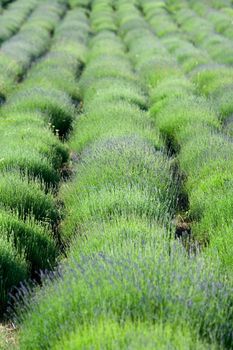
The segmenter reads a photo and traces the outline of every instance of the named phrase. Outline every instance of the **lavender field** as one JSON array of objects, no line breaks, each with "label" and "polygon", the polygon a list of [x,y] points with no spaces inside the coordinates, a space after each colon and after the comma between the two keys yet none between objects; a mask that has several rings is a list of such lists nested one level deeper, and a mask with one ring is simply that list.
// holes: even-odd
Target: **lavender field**
[{"label": "lavender field", "polygon": [[1,0],[0,5],[0,349],[6,350],[89,350],[210,350],[233,349],[233,1],[227,0]]}]

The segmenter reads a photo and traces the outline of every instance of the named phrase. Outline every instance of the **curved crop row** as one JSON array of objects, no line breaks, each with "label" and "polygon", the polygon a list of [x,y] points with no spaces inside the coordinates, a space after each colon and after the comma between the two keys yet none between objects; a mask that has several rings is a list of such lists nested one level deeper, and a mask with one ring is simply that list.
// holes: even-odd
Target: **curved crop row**
[{"label": "curved crop row", "polygon": [[[64,331],[70,327],[74,327],[78,321],[93,322],[93,317],[87,315],[94,307],[93,303],[97,304],[100,312],[104,312],[103,304],[110,297],[111,289],[103,294],[103,302],[98,297],[100,288],[93,290],[94,295],[89,299],[88,282],[97,273],[96,278],[100,278],[100,284],[104,282],[98,270],[105,261],[104,256],[109,254],[109,259],[114,259],[113,264],[120,260],[122,254],[120,238],[124,238],[125,247],[129,249],[127,255],[132,259],[134,241],[140,250],[140,241],[136,231],[143,230],[141,237],[148,235],[148,240],[154,229],[163,232],[162,223],[166,218],[170,202],[168,190],[171,179],[168,163],[159,149],[157,136],[153,129],[151,121],[146,112],[139,108],[146,108],[146,96],[132,69],[124,51],[124,47],[120,41],[111,31],[112,22],[108,30],[105,20],[103,32],[97,24],[99,16],[103,18],[103,12],[99,13],[100,8],[106,8],[106,18],[112,10],[106,3],[98,1],[94,3],[91,17],[94,28],[98,34],[92,39],[88,56],[88,63],[81,80],[81,88],[84,100],[84,114],[78,119],[71,145],[76,154],[78,152],[80,160],[78,164],[77,174],[72,184],[64,187],[62,196],[64,200],[67,213],[62,232],[65,237],[70,238],[78,233],[77,242],[72,244],[74,252],[69,254],[69,259],[65,268],[63,279],[54,283],[54,288],[60,292],[54,297],[54,302],[50,309],[54,316],[53,320],[49,315],[42,315],[41,322],[48,322],[47,328],[43,330],[43,326],[38,330],[38,321],[30,331],[38,335],[31,344],[27,343],[27,335],[25,330],[23,343],[33,348],[39,346],[46,347],[56,341],[59,331],[60,336],[70,333]],[[70,269],[75,257],[75,273],[79,274],[78,261],[82,265],[82,254],[86,262],[87,275],[80,275],[80,283],[76,283],[70,275]],[[85,308],[81,306],[76,310],[79,315],[77,320],[72,311],[77,303],[85,303],[84,296],[88,303],[88,313],[85,318]],[[124,297],[125,291],[121,290],[121,308],[125,306]],[[93,275],[92,268],[96,261],[96,269]],[[49,294],[44,299],[45,303],[49,301]],[[84,234],[88,237],[88,242],[83,239]],[[156,220],[161,222],[156,229]],[[116,257],[110,253],[112,249],[115,253]],[[68,286],[66,278],[71,279]],[[103,258],[98,254],[101,250]],[[104,274],[104,278],[108,279],[108,275]],[[63,333],[58,330],[63,327]],[[68,305],[65,299],[70,300]],[[63,347],[61,343],[57,346]]]},{"label": "curved crop row", "polygon": [[171,15],[172,11],[176,11],[172,7],[172,5],[169,6],[170,12],[168,10],[165,1],[158,4],[155,4],[153,1],[147,0],[141,3],[141,8],[146,20],[150,25],[156,35],[161,41],[169,50],[172,55],[175,56],[178,61],[182,66],[185,73],[189,73],[194,69],[200,66],[214,63],[213,59],[210,56],[207,51],[202,48],[196,47],[192,42],[187,39],[182,31],[174,21]]},{"label": "curved crop row", "polygon": [[229,1],[224,1],[221,5],[221,1],[218,5],[213,3],[212,1],[192,1],[188,3],[194,11],[198,13],[200,16],[205,18],[211,22],[214,26],[214,28],[216,32],[225,36],[231,40],[233,39],[233,27],[232,23],[233,19],[233,10]]},{"label": "curved crop row", "polygon": [[[233,112],[233,105],[232,101],[233,95],[233,72],[232,68],[226,65],[218,64],[212,60],[205,50],[196,47],[190,42],[182,36],[182,31],[175,25],[164,4],[157,6],[150,1],[144,1],[142,6],[147,20],[150,24],[157,35],[162,39],[162,43],[168,48],[170,53],[177,58],[178,62],[182,65],[185,73],[190,73],[190,77],[197,87],[197,92],[210,98],[210,102],[215,108],[220,120],[224,127],[224,131],[232,136],[232,120],[231,116]],[[169,32],[165,31],[168,27]]]},{"label": "curved crop row", "polygon": [[83,8],[81,7],[85,8],[89,8],[92,2],[92,0],[68,0],[68,3],[71,8],[79,7]]},{"label": "curved crop row", "polygon": [[189,216],[192,221],[193,234],[201,240],[207,241],[214,258],[220,257],[224,266],[230,271],[232,264],[232,257],[231,214],[232,202],[230,192],[230,184],[232,180],[232,152],[233,144],[227,137],[219,132],[219,123],[217,114],[205,98],[196,95],[194,87],[187,79],[160,41],[150,31],[144,22],[144,29],[137,30],[137,24],[143,20],[138,11],[134,8],[134,19],[130,21],[135,23],[131,32],[127,34],[125,39],[136,61],[137,67],[141,75],[151,85],[151,114],[155,119],[156,124],[166,139],[169,146],[178,153],[177,158],[181,171],[186,175],[185,187],[189,200]]},{"label": "curved crop row", "polygon": [[[171,175],[170,162],[163,154],[154,124],[147,112],[147,94],[134,71],[121,40],[114,32],[118,28],[107,20],[102,13],[115,18],[110,1],[98,0],[93,2],[91,18],[97,34],[92,38],[87,59],[87,65],[80,82],[84,103],[84,112],[77,121],[71,143],[74,161],[78,160],[77,169],[73,182],[64,186],[60,194],[65,204],[66,218],[62,227],[63,237],[72,241],[66,260],[50,280],[48,275],[41,290],[32,293],[30,304],[30,290],[22,290],[26,302],[23,313],[19,316],[22,322],[19,337],[21,349],[73,349],[91,347],[117,349],[140,348],[140,343],[146,349],[166,349],[168,345],[182,349],[216,349],[215,340],[229,348],[232,344],[231,329],[232,316],[229,310],[232,296],[231,289],[223,280],[217,268],[217,263],[213,266],[202,256],[188,258],[181,244],[170,237],[169,222],[174,210],[175,188]],[[130,24],[125,17],[120,19],[126,33],[136,24],[133,8],[121,3],[127,16],[133,20]],[[140,47],[142,54],[146,47]],[[207,344],[205,338],[212,343]]]},{"label": "curved crop row", "polygon": [[18,0],[9,5],[8,7],[0,17],[0,44],[1,44],[15,34],[20,28],[30,14],[35,8],[37,6],[38,2],[37,0]]},{"label": "curved crop row", "polygon": [[[209,64],[201,67],[193,72],[192,77],[199,90],[211,99],[211,103],[216,106],[218,112],[222,122],[224,125],[226,130],[232,137],[232,128],[233,98],[233,68],[226,65],[218,64],[214,64],[214,62],[209,62]],[[233,12],[231,8],[224,7],[223,9],[217,11],[210,8],[209,4],[205,4],[198,2],[188,4],[196,9],[201,16],[213,23],[217,32],[225,35],[232,40],[233,38],[233,28],[232,24],[233,18]],[[218,47],[218,39],[215,40],[213,36],[211,36],[211,40],[213,40],[213,46],[217,51],[218,49],[220,54],[224,59],[219,61],[218,57],[212,56],[216,62],[223,63],[228,63],[228,50],[221,46]],[[231,63],[232,51],[229,54],[230,63]],[[232,41],[231,46],[232,48]]]},{"label": "curved crop row", "polygon": [[[1,305],[5,302],[7,292],[11,286],[24,279],[26,272],[48,267],[55,261],[57,251],[56,244],[60,240],[58,236],[53,237],[51,228],[56,229],[61,214],[55,197],[52,188],[57,186],[61,176],[60,171],[69,156],[67,147],[50,131],[47,122],[53,118],[58,124],[64,110],[67,116],[63,123],[65,130],[70,129],[70,123],[74,115],[74,108],[72,102],[73,94],[77,96],[77,89],[75,83],[75,78],[83,61],[85,53],[85,43],[88,33],[88,26],[86,17],[82,11],[69,12],[61,24],[56,30],[53,44],[49,53],[35,65],[23,83],[19,85],[18,90],[9,100],[2,109],[0,122],[1,134],[1,160],[0,169],[1,173],[0,186],[1,220],[0,218],[1,238],[5,243],[1,245]],[[28,93],[27,89],[34,92],[34,101],[27,99]],[[22,265],[22,273],[15,273]],[[62,83],[66,76],[66,84]],[[4,256],[8,251],[8,257]],[[49,91],[51,95],[47,96]]]},{"label": "curved crop row", "polygon": [[[232,67],[221,64],[216,64],[219,59],[210,59],[204,50],[197,48],[193,48],[193,45],[182,37],[182,30],[180,30],[178,34],[176,29],[168,37],[164,36],[163,42],[168,47],[170,52],[176,56],[178,60],[183,66],[186,72],[192,72],[191,76],[193,81],[197,86],[199,92],[209,97],[212,104],[216,106],[216,110],[223,125],[226,132],[232,136],[232,120],[231,116],[233,111],[233,105],[232,101],[233,93],[233,72]],[[155,6],[149,1],[143,3],[143,8],[147,18],[154,29],[157,33],[160,21],[164,22],[164,18],[169,18],[172,24],[172,21],[166,10],[164,5],[161,9]],[[199,8],[206,7],[203,3],[200,4],[196,2],[192,6]],[[232,24],[228,22],[227,27],[229,31],[232,29]],[[226,57],[226,51],[221,49],[219,51]],[[209,15],[213,12],[207,11]],[[220,15],[220,11],[216,12]]]},{"label": "curved crop row", "polygon": [[[232,0],[214,0],[212,1],[211,2],[211,7],[215,8],[216,9],[228,8],[232,6],[233,4]],[[209,0],[207,0],[208,2],[209,4]]]},{"label": "curved crop row", "polygon": [[59,27],[55,34],[54,43],[48,54],[36,64],[30,70],[24,82],[20,84],[16,92],[8,100],[7,108],[14,109],[18,112],[24,111],[38,111],[45,115],[47,121],[62,138],[70,131],[75,113],[74,103],[78,103],[80,96],[79,89],[76,84],[76,77],[82,66],[85,58],[86,40],[88,33],[88,26],[86,16],[81,10],[74,10],[67,14],[66,18]]},{"label": "curved crop row", "polygon": [[[33,116],[25,113],[15,113],[6,107],[1,112],[0,126],[1,130],[1,164],[0,197],[2,217],[1,226],[1,241],[6,243],[1,245],[1,281],[0,285],[1,309],[4,307],[9,289],[25,278],[29,271],[47,266],[54,261],[56,248],[49,228],[37,226],[34,219],[41,220],[47,216],[52,217],[56,222],[58,214],[52,194],[45,195],[41,185],[40,173],[43,172],[53,177],[55,170],[51,171],[51,166],[46,160],[46,154],[51,147],[56,153],[61,148],[56,139],[50,141],[50,133],[41,122],[37,114]],[[47,20],[43,13],[48,7],[48,3],[45,2],[35,9],[27,23],[25,23],[20,32],[4,44],[1,51],[2,69],[1,79],[4,85],[12,85],[17,74],[9,76],[8,66],[12,68],[12,63],[17,56],[17,66],[22,68],[24,64],[22,53],[26,58],[27,66],[35,53],[41,53],[47,46],[49,35],[50,15],[59,10],[61,15],[64,9],[54,2],[49,8]],[[43,15],[45,28],[38,30],[38,39],[36,44],[29,40],[34,24],[32,18],[42,20]],[[31,42],[31,46],[27,46],[28,51],[21,47],[19,42],[15,40],[18,36],[22,38],[22,43]],[[58,23],[59,17],[56,13],[56,21],[52,22],[52,27]],[[39,134],[41,143],[35,142]],[[37,181],[31,181],[34,177],[38,177]],[[9,78],[6,82],[5,75]],[[28,219],[29,215],[33,218]],[[21,144],[25,146],[20,148]]]},{"label": "curved crop row", "polygon": [[[232,41],[222,35],[215,32],[214,26],[208,19],[198,16],[194,10],[190,9],[188,1],[183,1],[181,7],[175,11],[172,12],[172,14],[178,24],[184,33],[188,36],[190,40],[194,42],[196,46],[199,46],[205,49],[214,60],[219,63],[228,64],[233,64],[233,50]],[[167,1],[167,2],[169,7],[169,1]]]},{"label": "curved crop row", "polygon": [[45,53],[49,46],[50,42],[50,36],[65,11],[65,7],[57,0],[50,1],[46,1],[39,4],[21,28],[21,29],[18,33],[2,44],[0,55],[0,93],[2,100],[6,99],[15,86],[18,80],[22,78],[33,61]]},{"label": "curved crop row", "polygon": [[207,96],[209,98],[211,103],[216,109],[222,124],[224,130],[229,136],[233,137],[233,123],[232,119],[233,107],[233,68],[220,65],[209,66],[203,67],[197,70],[192,73],[192,79],[198,88],[200,92]]}]

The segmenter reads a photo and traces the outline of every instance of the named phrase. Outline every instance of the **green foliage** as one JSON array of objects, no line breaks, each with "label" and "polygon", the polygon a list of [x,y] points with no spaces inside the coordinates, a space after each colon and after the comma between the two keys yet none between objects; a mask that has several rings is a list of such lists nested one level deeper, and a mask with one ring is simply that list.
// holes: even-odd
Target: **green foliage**
[{"label": "green foliage", "polygon": [[197,85],[200,91],[206,95],[211,99],[217,110],[222,121],[226,122],[230,119],[233,112],[232,94],[233,78],[233,71],[231,67],[227,67],[222,65],[208,65],[203,68],[197,70],[193,72],[192,77],[193,80]]},{"label": "green foliage", "polygon": [[71,8],[80,7],[85,7],[83,8],[89,7],[92,1],[90,0],[69,0],[68,2],[71,7]]},{"label": "green foliage", "polygon": [[[218,166],[223,167],[219,157],[214,161],[223,136],[219,134],[220,123],[214,110],[203,97],[197,97],[195,87],[185,76],[175,59],[171,58],[167,50],[142,21],[140,13],[133,3],[123,1],[115,2],[117,19],[126,48],[108,24],[108,17],[112,19],[114,15],[110,2],[101,0],[94,3],[91,16],[92,26],[96,34],[90,42],[86,68],[80,82],[81,95],[84,101],[84,110],[76,122],[70,144],[73,151],[72,159],[74,165],[78,161],[73,180],[63,185],[60,196],[64,203],[65,218],[61,226],[62,239],[70,244],[66,259],[52,275],[45,276],[43,288],[21,293],[24,311],[16,310],[15,316],[20,323],[19,342],[21,349],[60,349],[87,348],[91,347],[108,348],[167,348],[171,346],[183,349],[232,348],[232,281],[221,269],[219,261],[226,266],[230,261],[230,247],[224,262],[219,252],[213,259],[213,250],[224,249],[224,241],[217,241],[217,235],[213,235],[207,254],[199,252],[198,246],[192,246],[188,252],[178,240],[173,240],[174,228],[171,223],[176,204],[177,181],[157,134],[155,124],[177,146],[179,167],[187,174],[186,189],[190,196],[190,216],[196,212],[204,199],[195,201],[195,196],[207,180],[208,196],[214,191],[210,181],[219,180],[209,176],[215,174]],[[196,217],[193,227],[200,224],[200,232],[204,227],[204,221],[213,209],[207,206]],[[150,96],[151,116],[147,113],[148,91]],[[157,7],[163,9],[163,4],[159,3]],[[213,146],[219,137],[219,145]],[[205,140],[209,145],[209,149],[204,144]]]},{"label": "green foliage", "polygon": [[[228,35],[229,35],[230,39],[221,35],[216,33],[215,30],[219,27],[215,20],[219,21],[219,15],[221,18],[220,20],[222,24],[223,21],[220,13],[217,13],[217,19],[216,16],[215,11],[210,11],[208,9],[205,15],[207,18],[198,16],[194,11],[187,7],[173,12],[172,14],[181,29],[188,37],[188,39],[208,52],[212,59],[219,63],[228,64],[232,64],[232,57],[233,51],[231,41],[231,31]],[[222,15],[224,18],[224,22],[227,23],[227,19],[223,13]],[[228,17],[228,23],[231,23],[231,19]],[[223,30],[220,26],[219,31]]]},{"label": "green foliage", "polygon": [[93,144],[91,148],[86,148],[79,166],[78,179],[70,185],[64,188],[62,197],[65,202],[65,206],[69,209],[67,218],[63,224],[64,228],[65,236],[71,236],[76,232],[81,224],[93,219],[105,221],[116,218],[144,217],[148,220],[159,220],[164,221],[164,218],[169,217],[169,211],[172,211],[172,196],[175,190],[171,186],[171,176],[169,173],[169,165],[160,151],[155,151],[153,146],[148,142],[138,137],[112,137],[103,141]]},{"label": "green foliage", "polygon": [[[123,105],[123,101],[125,101],[125,109],[127,105],[133,104],[137,105],[142,109],[146,109],[148,101],[147,100],[147,95],[145,90],[140,86],[140,82],[138,80],[136,85],[134,81],[130,81],[119,78],[105,77],[107,78],[102,78],[96,81],[91,83],[91,89],[88,89],[84,96],[86,102],[90,105],[93,98],[95,101],[95,105],[100,104],[108,102],[114,102],[120,105]],[[98,90],[98,96],[95,95]]]},{"label": "green foliage", "polygon": [[[188,95],[185,91],[179,98],[175,97],[169,96],[169,98],[160,110],[156,115],[156,123],[167,140],[173,140],[173,146],[176,150],[180,143],[180,146],[183,141],[188,141],[191,135],[190,134],[191,129],[194,125],[207,126],[214,128],[218,128],[219,124],[216,115],[209,105],[206,102],[204,98]],[[157,98],[155,94],[154,99]],[[159,91],[159,86],[157,86],[157,87]]]},{"label": "green foliage", "polygon": [[[61,277],[51,281],[47,281],[43,289],[36,294],[26,316],[22,316],[23,324],[20,333],[20,345],[22,349],[45,348],[54,348],[57,342],[65,338],[76,339],[71,336],[76,329],[85,330],[86,325],[98,324],[102,319],[122,325],[130,319],[135,323],[142,322],[172,324],[179,328],[184,322],[188,329],[192,329],[192,333],[197,340],[198,333],[214,343],[218,340],[223,345],[230,346],[232,340],[230,336],[232,317],[230,307],[232,300],[231,288],[223,283],[214,266],[206,264],[206,259],[198,258],[188,259],[179,243],[169,242],[161,229],[155,226],[148,227],[144,220],[140,223],[135,221],[112,222],[101,227],[90,223],[89,229],[85,233],[86,241],[82,236],[75,242],[70,256],[62,270]],[[183,342],[189,341],[186,333]],[[139,335],[144,330],[139,327]],[[214,318],[214,328],[211,326]],[[98,342],[98,327],[96,336]],[[221,313],[216,312],[221,308]]]},{"label": "green foliage", "polygon": [[59,135],[66,135],[70,131],[72,123],[74,116],[74,107],[68,95],[57,90],[43,87],[44,88],[35,87],[33,90],[32,88],[23,90],[21,86],[20,92],[13,95],[9,101],[9,105],[18,112],[22,112],[23,111],[28,112],[39,111],[45,115],[45,120],[52,125]]},{"label": "green foliage", "polygon": [[31,219],[26,220],[26,222],[19,219],[17,216],[2,210],[1,209],[0,216],[0,236],[7,239],[12,243],[14,243],[14,246],[20,256],[24,257],[28,263],[28,267],[30,267],[31,272],[41,269],[49,268],[54,264],[57,251],[56,250],[55,243],[53,239],[52,240],[52,235],[49,229],[39,225]]},{"label": "green foliage", "polygon": [[[84,11],[74,11],[68,12],[61,25],[56,31],[50,53],[35,63],[23,82],[18,85],[16,92],[10,96],[1,111],[0,127],[1,135],[0,146],[1,150],[0,173],[0,200],[1,204],[0,223],[0,237],[13,246],[14,254],[9,255],[14,265],[20,258],[24,261],[28,273],[32,274],[41,269],[51,268],[54,264],[58,253],[57,244],[59,240],[57,229],[61,216],[60,210],[55,196],[61,177],[62,167],[67,166],[69,159],[69,151],[67,146],[59,140],[58,136],[64,137],[70,129],[75,113],[74,99],[77,104],[80,97],[79,90],[76,85],[76,77],[85,59],[85,44],[89,31],[88,22]],[[7,87],[4,92],[8,94],[18,76],[25,72],[35,58],[42,54],[48,47],[51,33],[55,28],[65,11],[64,2],[60,1],[46,1],[39,4],[17,35],[3,45],[3,59],[1,69],[5,69],[9,59],[14,59],[15,66],[12,67]],[[4,272],[4,283],[1,287],[1,298],[5,304],[10,287],[19,283],[20,277],[14,281],[9,275],[9,285],[6,286],[7,272]],[[67,44],[62,47],[57,46],[65,40]],[[78,52],[81,47],[83,52]]]},{"label": "green foliage", "polygon": [[[64,11],[64,6],[55,0],[51,1],[44,1],[37,6],[31,14],[18,33],[3,43],[1,47],[0,62],[1,62],[0,69],[1,79],[0,83],[1,93],[6,97],[10,91],[12,91],[18,79],[22,77],[30,66],[33,60],[34,60],[44,53],[48,48],[50,38],[50,34],[58,23]],[[31,7],[35,6],[35,1],[30,0]],[[28,1],[26,1],[28,8]]]},{"label": "green foliage", "polygon": [[101,1],[97,1],[92,3],[91,21],[92,27],[95,32],[100,32],[106,30],[113,31],[113,32],[117,30],[114,20],[114,16],[111,5],[111,0],[106,1],[105,0]]},{"label": "green foliage", "polygon": [[[128,102],[114,101],[110,94],[111,103],[107,102],[100,104],[91,103],[91,110],[88,109],[85,114],[82,114],[74,127],[77,137],[71,139],[71,146],[76,152],[80,152],[85,146],[93,140],[101,138],[107,138],[113,135],[116,137],[118,136],[133,135],[139,135],[148,138],[156,146],[161,145],[161,141],[156,130],[152,130],[153,123],[148,114],[143,112],[135,105],[129,104]],[[112,118],[108,118],[110,114]]]},{"label": "green foliage", "polygon": [[[21,288],[14,316],[19,323],[19,349],[74,349],[78,348],[135,349],[173,348],[182,349],[231,349],[233,344],[232,331],[232,224],[232,143],[221,131],[221,122],[230,122],[229,116],[232,112],[232,85],[231,68],[214,63],[232,63],[232,47],[229,40],[214,32],[215,26],[223,33],[228,30],[221,22],[225,15],[214,16],[214,11],[205,18],[197,15],[205,12],[205,4],[183,1],[120,1],[98,0],[94,1],[70,0],[69,5],[78,9],[70,11],[56,30],[50,52],[36,63],[2,110],[5,122],[13,116],[15,129],[3,127],[3,157],[0,163],[0,200],[2,207],[0,214],[0,239],[4,242],[0,248],[10,253],[3,259],[13,262],[10,270],[14,271],[16,264],[25,268],[25,274],[31,270],[50,267],[56,260],[56,247],[51,235],[51,227],[59,228],[62,242],[68,245],[66,257],[55,271],[42,274],[43,287]],[[21,30],[26,32],[38,26],[41,43],[32,51],[17,51],[15,55],[9,55],[10,77],[2,89],[2,99],[10,90],[15,77],[25,72],[35,57],[47,47],[48,37],[64,12],[63,2],[46,3]],[[187,217],[191,222],[193,237],[207,246],[202,250],[191,238],[183,245],[173,237],[175,233],[174,221],[180,188],[187,196]],[[83,98],[82,112],[76,120],[69,146],[72,150],[71,159],[74,170],[72,180],[63,184],[57,200],[53,197],[60,180],[59,170],[69,159],[68,150],[56,136],[64,137],[71,129],[79,100]],[[2,293],[5,297],[13,283],[17,284],[22,278],[22,271],[21,277],[7,286],[5,277]],[[63,203],[64,220],[60,223],[61,215],[56,202]],[[84,64],[87,64],[78,84],[76,80]],[[7,49],[0,58],[7,63]],[[18,144],[25,152],[21,155],[16,149]],[[11,139],[9,152],[4,146]],[[90,33],[89,50],[85,47]],[[92,33],[89,27],[87,12],[90,18]],[[55,135],[45,126],[49,123]],[[35,142],[37,126],[39,139]],[[172,154],[170,160],[164,150]]]},{"label": "green foliage", "polygon": [[[12,1],[12,2],[7,8],[1,16],[0,21],[0,43],[1,43],[8,39],[16,33],[29,15],[33,9],[35,9],[37,2],[36,0],[22,0],[20,1]],[[11,2],[9,1],[4,1],[4,0],[1,2],[1,6],[3,6],[8,5],[6,4]]]},{"label": "green foliage", "polygon": [[15,285],[24,280],[27,276],[27,267],[24,258],[18,254],[11,240],[7,240],[1,233],[0,238],[0,296],[1,300],[0,305],[1,312],[4,306],[7,298],[7,294],[10,290],[11,287]]},{"label": "green foliage", "polygon": [[44,126],[43,116],[38,113],[14,112],[7,104],[1,111],[2,115],[0,121],[1,139],[0,143],[1,151],[0,171],[10,171],[15,170],[19,171],[24,175],[28,175],[31,179],[35,178],[40,180],[46,184],[46,186],[56,186],[60,178],[59,173],[59,168],[68,160],[68,151],[66,146],[61,144],[56,137],[52,135],[48,127]]},{"label": "green foliage", "polygon": [[3,206],[17,212],[21,218],[25,218],[31,214],[38,220],[45,220],[53,224],[55,224],[59,218],[59,213],[54,199],[51,193],[46,194],[41,184],[36,182],[32,182],[26,177],[22,177],[16,173],[13,172],[9,173],[2,173],[0,180],[0,201]]},{"label": "green foliage", "polygon": [[[78,348],[90,348],[94,346],[97,348],[112,349],[131,349],[140,350],[142,349],[153,350],[157,347],[162,350],[166,350],[171,347],[179,349],[186,349],[188,350],[195,349],[199,350],[206,349],[207,344],[203,344],[200,340],[195,338],[190,331],[184,326],[181,327],[167,324],[164,325],[158,324],[153,325],[141,322],[136,323],[128,320],[121,325],[113,320],[104,319],[104,320],[90,324],[86,324],[82,327],[77,328],[67,339],[62,340],[54,347],[55,349],[74,350]],[[210,349],[215,349],[215,346],[208,345]]]},{"label": "green foliage", "polygon": [[[176,56],[178,60],[182,65],[184,72],[193,70],[191,76],[194,86],[183,77],[177,78],[175,71],[169,78],[163,77],[161,81],[151,89],[151,113],[154,117],[157,125],[164,136],[168,146],[177,154],[178,165],[185,177],[184,189],[188,197],[188,210],[189,217],[192,222],[192,234],[201,241],[208,245],[207,251],[213,259],[220,258],[223,267],[230,272],[232,268],[232,261],[231,256],[232,252],[229,228],[232,223],[231,215],[232,207],[230,191],[232,179],[231,141],[224,135],[220,133],[221,122],[226,123],[224,131],[228,129],[227,125],[231,123],[232,103],[232,72],[230,67],[214,63],[213,60],[223,62],[228,59],[227,50],[233,49],[224,37],[213,34],[213,26],[205,18],[201,18],[190,9],[188,3],[176,11],[173,9],[174,1],[166,3],[171,12],[172,17],[176,20],[182,30],[200,47],[199,51],[204,54],[195,61],[198,51],[189,42],[185,36],[177,36],[175,30],[172,36],[164,37],[163,42],[172,54]],[[146,33],[141,32],[134,40],[134,47],[146,38]],[[167,52],[166,59],[172,69],[174,65],[173,59]],[[140,61],[143,52],[138,48],[136,61]],[[154,6],[153,14],[149,19],[150,23],[156,15],[158,9]],[[215,48],[222,55],[224,51],[224,60],[214,54]],[[147,1],[142,4],[143,10],[147,14]],[[204,97],[196,97],[201,94],[210,96],[210,102]],[[164,56],[164,50],[157,56],[162,60]],[[141,16],[136,10],[135,17]],[[156,20],[152,26],[156,30]],[[154,44],[158,41],[154,36]],[[228,45],[228,49],[224,49],[224,45]],[[203,50],[207,48],[208,54]],[[159,9],[159,13],[165,12]],[[144,79],[148,79],[146,73]],[[223,237],[226,237],[226,245]],[[203,6],[198,11],[203,10]]]}]

